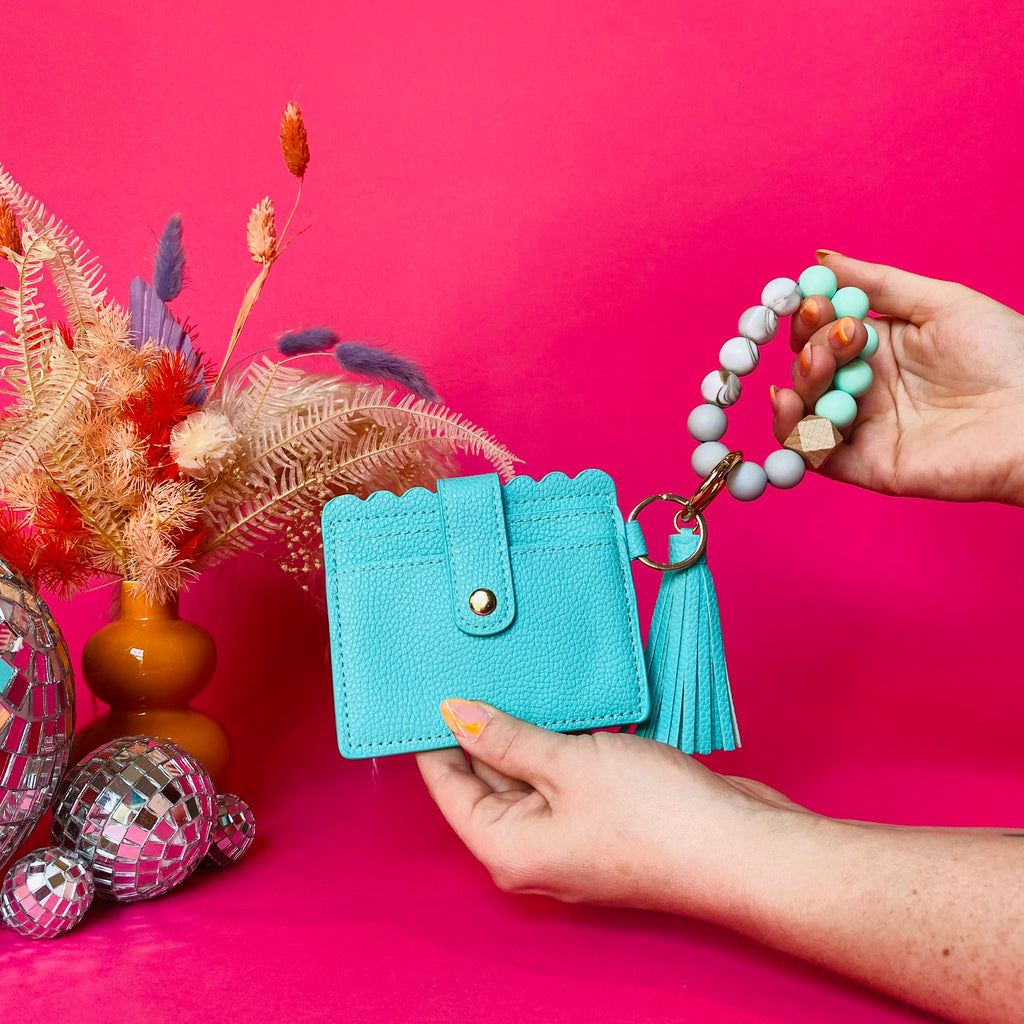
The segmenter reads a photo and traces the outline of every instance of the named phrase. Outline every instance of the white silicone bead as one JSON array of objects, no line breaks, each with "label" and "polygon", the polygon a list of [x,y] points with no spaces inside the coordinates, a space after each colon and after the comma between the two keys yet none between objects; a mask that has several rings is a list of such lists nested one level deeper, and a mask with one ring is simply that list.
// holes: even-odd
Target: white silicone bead
[{"label": "white silicone bead", "polygon": [[761,303],[772,310],[779,316],[788,316],[794,313],[800,306],[802,299],[800,289],[796,281],[785,277],[781,277],[772,280],[765,287],[761,296]]},{"label": "white silicone bead", "polygon": [[741,316],[738,323],[739,334],[759,345],[764,344],[774,337],[778,329],[778,318],[776,313],[766,306],[759,305],[747,309]]},{"label": "white silicone bead", "polygon": [[751,373],[757,367],[759,360],[759,354],[757,346],[750,340],[744,337],[735,337],[724,344],[720,351],[720,363],[722,368],[735,374],[741,376]]},{"label": "white silicone bead", "polygon": [[800,483],[805,475],[806,467],[804,460],[799,453],[788,449],[779,449],[768,455],[764,463],[764,468],[769,483],[774,487],[780,489],[788,489],[794,487]]},{"label": "white silicone bead", "polygon": [[768,480],[765,470],[755,462],[741,461],[729,474],[726,481],[726,486],[731,495],[735,498],[742,501],[753,501],[762,495],[766,489]]},{"label": "white silicone bead", "polygon": [[694,408],[689,415],[687,421],[687,428],[691,436],[699,442],[718,441],[725,433],[728,423],[725,412],[717,405],[705,403]]},{"label": "white silicone bead", "polygon": [[724,408],[735,404],[741,394],[741,384],[735,373],[719,370],[713,370],[705,377],[701,385],[701,394],[705,401]]},{"label": "white silicone bead", "polygon": [[698,476],[706,477],[729,452],[728,446],[718,441],[710,441],[701,444],[694,450],[691,461],[692,468]]}]

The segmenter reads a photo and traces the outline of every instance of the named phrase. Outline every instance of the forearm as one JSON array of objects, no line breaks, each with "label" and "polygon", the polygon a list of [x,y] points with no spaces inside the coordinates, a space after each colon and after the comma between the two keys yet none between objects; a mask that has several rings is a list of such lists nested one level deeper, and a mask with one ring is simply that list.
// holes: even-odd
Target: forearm
[{"label": "forearm", "polygon": [[772,947],[815,962],[955,1020],[1002,1023],[1024,1021],[1024,837],[997,830],[950,830],[877,827],[796,813],[778,816],[756,848],[739,889],[743,894],[718,920]]}]

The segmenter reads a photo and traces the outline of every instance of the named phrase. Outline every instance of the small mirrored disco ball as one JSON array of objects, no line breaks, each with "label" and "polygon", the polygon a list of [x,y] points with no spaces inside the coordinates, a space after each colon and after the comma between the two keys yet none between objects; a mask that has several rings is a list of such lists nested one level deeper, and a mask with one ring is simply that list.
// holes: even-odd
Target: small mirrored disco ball
[{"label": "small mirrored disco ball", "polygon": [[37,850],[16,861],[0,887],[0,916],[6,925],[23,936],[36,939],[53,938],[63,934],[76,925],[92,903],[94,892],[94,883],[88,867],[81,858],[54,847]]},{"label": "small mirrored disco ball", "polygon": [[212,829],[210,849],[203,863],[208,866],[228,867],[240,860],[248,850],[255,838],[255,818],[251,809],[245,801],[232,794],[217,795],[215,821]]},{"label": "small mirrored disco ball", "polygon": [[58,783],[68,763],[74,724],[74,698],[73,673],[65,641],[47,606],[24,580],[0,557],[0,871],[48,808]]},{"label": "small mirrored disco ball", "polygon": [[132,737],[112,741],[97,749],[70,771],[56,794],[51,833],[56,844],[81,856],[91,867],[98,897],[127,903],[164,894],[184,880],[208,853],[216,799],[212,778],[198,761],[173,742],[145,737]]}]

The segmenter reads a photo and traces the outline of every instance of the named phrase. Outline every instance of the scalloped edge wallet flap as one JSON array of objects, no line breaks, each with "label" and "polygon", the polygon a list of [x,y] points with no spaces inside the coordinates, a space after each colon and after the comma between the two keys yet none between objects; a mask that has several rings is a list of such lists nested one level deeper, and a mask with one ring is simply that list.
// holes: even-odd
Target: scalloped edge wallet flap
[{"label": "scalloped edge wallet flap", "polygon": [[611,477],[593,468],[572,479],[555,472],[538,481],[519,475],[502,487],[497,474],[441,479],[436,493],[416,487],[399,496],[383,491],[368,496],[341,495],[326,504],[322,522],[338,744],[346,758],[374,757],[457,745],[438,710],[445,697],[480,699],[551,730],[574,731],[640,722],[649,715],[649,695],[630,561],[644,552],[640,532],[625,528]]}]

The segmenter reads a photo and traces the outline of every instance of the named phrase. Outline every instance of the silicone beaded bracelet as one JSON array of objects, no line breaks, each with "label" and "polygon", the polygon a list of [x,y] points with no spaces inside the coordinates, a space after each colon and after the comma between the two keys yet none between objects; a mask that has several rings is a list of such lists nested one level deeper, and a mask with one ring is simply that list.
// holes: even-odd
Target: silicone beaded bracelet
[{"label": "silicone beaded bracelet", "polygon": [[[724,343],[719,354],[720,369],[711,371],[704,379],[700,390],[705,403],[693,409],[687,418],[687,430],[698,443],[691,460],[695,473],[706,478],[731,452],[720,440],[729,425],[725,410],[737,402],[742,390],[739,378],[752,372],[759,363],[759,349],[776,335],[780,317],[792,315],[807,296],[821,295],[832,300],[837,319],[852,317],[863,321],[869,310],[868,296],[858,287],[839,288],[835,274],[826,267],[818,265],[807,268],[797,279],[775,278],[762,289],[761,303],[746,310],[739,319],[737,336]],[[874,377],[867,361],[877,351],[879,340],[875,328],[865,321],[869,339],[860,356],[836,371],[832,388],[817,401],[813,415],[803,418],[779,450],[772,452],[762,465],[742,459],[728,471],[725,486],[734,497],[747,502],[761,496],[769,484],[780,489],[792,488],[802,481],[807,464],[819,469],[843,439],[838,431],[852,423],[857,413],[856,398],[868,391]]]}]

